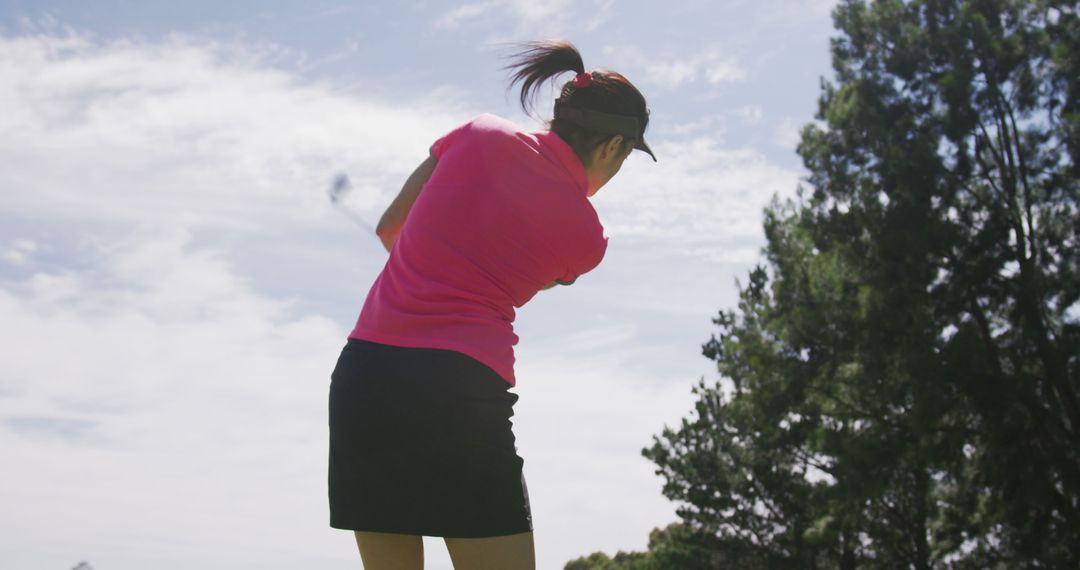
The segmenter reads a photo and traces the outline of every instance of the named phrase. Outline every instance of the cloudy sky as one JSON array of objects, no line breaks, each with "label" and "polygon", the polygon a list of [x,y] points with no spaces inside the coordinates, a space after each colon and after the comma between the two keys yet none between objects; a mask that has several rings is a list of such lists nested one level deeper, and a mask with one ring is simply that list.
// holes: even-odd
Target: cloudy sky
[{"label": "cloudy sky", "polygon": [[[581,49],[587,67],[618,69],[644,91],[652,110],[649,137],[659,163],[638,152],[593,200],[611,240],[604,263],[573,285],[542,292],[518,313],[516,437],[531,497],[539,568],[553,568],[594,551],[645,550],[650,530],[678,520],[652,464],[639,453],[663,430],[691,414],[696,381],[719,379],[699,348],[714,330],[710,317],[736,305],[736,284],[760,258],[762,210],[772,196],[792,197],[804,171],[794,150],[800,126],[813,120],[821,77],[829,77],[830,0],[755,0],[655,2],[588,0],[441,2],[0,1],[0,449],[0,567],[65,570],[86,559],[98,570],[218,568],[355,568],[360,561],[350,532],[329,528],[326,495],[327,398],[330,372],[387,253],[361,223],[374,223],[437,136],[481,112],[495,113],[536,131],[542,124],[522,113],[506,88],[506,42],[565,36]],[[451,569],[442,539],[424,538],[427,569]],[[343,172],[353,186],[341,208],[327,199],[331,180]],[[537,108],[549,115],[551,94]]]}]

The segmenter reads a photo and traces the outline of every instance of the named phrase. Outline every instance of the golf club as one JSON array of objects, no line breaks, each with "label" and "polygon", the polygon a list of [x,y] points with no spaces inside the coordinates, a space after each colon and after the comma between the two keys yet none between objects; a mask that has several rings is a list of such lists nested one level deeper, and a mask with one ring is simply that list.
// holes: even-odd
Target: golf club
[{"label": "golf club", "polygon": [[342,201],[344,197],[352,188],[351,183],[347,174],[343,172],[339,172],[334,178],[329,189],[329,196],[332,203],[337,206],[339,210],[370,233],[370,235],[377,237],[375,228],[354,212],[347,207]]}]

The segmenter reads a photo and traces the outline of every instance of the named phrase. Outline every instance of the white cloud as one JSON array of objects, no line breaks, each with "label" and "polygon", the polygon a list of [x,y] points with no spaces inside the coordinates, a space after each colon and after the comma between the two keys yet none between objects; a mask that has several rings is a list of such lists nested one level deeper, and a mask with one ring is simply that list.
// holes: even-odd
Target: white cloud
[{"label": "white cloud", "polygon": [[[800,173],[771,165],[762,154],[749,149],[724,149],[715,137],[699,136],[688,140],[658,141],[651,145],[661,162],[633,155],[613,181],[599,192],[594,200],[612,237],[663,244],[669,249],[686,253],[698,252],[713,260],[732,260],[730,249],[735,242],[748,239],[757,242],[763,239],[761,232],[762,209],[773,193],[793,197]],[[739,246],[738,261],[752,262],[751,250]]]},{"label": "white cloud", "polygon": [[596,9],[585,28],[587,32],[593,32],[602,26],[610,19],[615,2],[615,0],[599,0],[599,4]]},{"label": "white cloud", "polygon": [[330,215],[326,191],[336,171],[347,171],[356,186],[379,190],[354,197],[354,206],[370,219],[399,187],[401,179],[425,156],[428,144],[468,115],[424,99],[416,101],[364,101],[340,93],[331,85],[302,83],[294,76],[261,63],[260,54],[238,46],[204,45],[177,36],[160,43],[115,42],[99,44],[80,36],[0,37],[0,99],[5,112],[0,117],[0,186],[5,188],[3,211],[25,217],[136,223],[140,220],[235,229],[324,222]]},{"label": "white cloud", "polygon": [[566,14],[573,8],[573,0],[550,0],[543,2],[537,2],[533,0],[508,0],[507,4],[520,21],[535,23],[554,18],[565,18]]},{"label": "white cloud", "polygon": [[487,17],[499,15],[512,18],[520,25],[541,23],[552,20],[561,21],[565,20],[568,11],[572,9],[572,4],[570,0],[551,0],[544,2],[537,2],[530,0],[488,0],[461,5],[443,14],[435,20],[435,27],[442,29],[454,29],[469,21],[479,20]]},{"label": "white cloud", "polygon": [[555,35],[562,36],[579,27],[586,32],[593,32],[610,20],[615,0],[589,0],[585,1],[565,0],[549,0],[542,2],[531,0],[482,0],[460,5],[441,14],[433,20],[433,27],[442,30],[455,30],[467,25],[485,24],[499,30],[494,39],[489,39],[489,43],[497,43],[524,36],[532,38]]},{"label": "white cloud", "polygon": [[669,60],[665,61],[646,63],[647,80],[662,86],[673,88],[685,82],[695,79],[700,69],[700,61],[679,61]]},{"label": "white cloud", "polygon": [[696,120],[685,123],[679,123],[666,127],[664,130],[675,138],[682,139],[688,138],[692,135],[697,136],[703,131],[707,131],[712,138],[716,140],[721,140],[726,132],[726,125],[722,118],[707,116]]},{"label": "white cloud", "polygon": [[18,239],[13,242],[0,253],[0,258],[14,265],[23,265],[29,258],[38,249],[36,241],[25,239]]},{"label": "white cloud", "polygon": [[828,21],[833,8],[838,4],[838,0],[777,0],[769,2],[764,2],[755,6],[758,12],[757,18],[760,25],[798,26],[803,27],[810,23],[821,20]]},{"label": "white cloud", "polygon": [[703,49],[691,56],[645,53],[636,47],[620,46],[608,46],[603,49],[604,56],[618,60],[620,69],[641,69],[645,81],[661,88],[672,89],[701,80],[713,85],[746,80],[750,75],[735,55],[716,48]]},{"label": "white cloud", "polygon": [[741,81],[747,78],[747,72],[735,62],[731,60],[725,61],[708,61],[703,64],[705,76],[709,83],[714,84]]},{"label": "white cloud", "polygon": [[[82,253],[96,261],[84,270],[36,274],[21,282],[0,283],[0,317],[5,354],[0,381],[0,441],[8,458],[0,500],[7,511],[0,521],[5,536],[47,547],[44,536],[31,533],[44,524],[73,542],[58,548],[72,556],[124,540],[137,520],[141,540],[129,540],[118,559],[161,556],[157,545],[175,543],[177,534],[204,553],[228,537],[238,545],[220,551],[259,550],[265,543],[303,541],[331,546],[324,532],[325,507],[318,500],[325,473],[324,409],[329,370],[342,343],[341,326],[323,317],[290,315],[288,302],[257,295],[218,251],[190,248],[190,233],[166,231],[134,234],[125,239],[104,241]],[[245,554],[226,554],[224,565],[245,560]],[[267,527],[262,518],[273,515],[280,523]],[[234,531],[261,528],[270,536]]]},{"label": "white cloud", "polygon": [[756,125],[763,119],[763,108],[759,105],[747,105],[736,110],[734,114],[739,118],[747,125]]},{"label": "white cloud", "polygon": [[435,22],[435,27],[443,29],[451,29],[459,27],[463,22],[481,17],[490,13],[494,10],[501,8],[507,3],[503,0],[490,0],[488,1],[471,3],[462,5],[441,15]]},{"label": "white cloud", "polygon": [[775,133],[775,140],[778,145],[794,151],[801,139],[801,131],[804,124],[789,117],[783,119],[776,128]]}]

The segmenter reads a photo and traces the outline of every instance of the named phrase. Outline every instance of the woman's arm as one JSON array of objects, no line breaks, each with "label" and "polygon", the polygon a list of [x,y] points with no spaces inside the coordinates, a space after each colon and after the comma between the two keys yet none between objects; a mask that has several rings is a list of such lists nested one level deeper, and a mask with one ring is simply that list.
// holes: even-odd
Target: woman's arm
[{"label": "woman's arm", "polygon": [[430,179],[438,160],[433,156],[429,156],[418,166],[408,178],[398,194],[382,216],[375,231],[389,253],[398,236],[409,212],[417,198],[424,184]]}]

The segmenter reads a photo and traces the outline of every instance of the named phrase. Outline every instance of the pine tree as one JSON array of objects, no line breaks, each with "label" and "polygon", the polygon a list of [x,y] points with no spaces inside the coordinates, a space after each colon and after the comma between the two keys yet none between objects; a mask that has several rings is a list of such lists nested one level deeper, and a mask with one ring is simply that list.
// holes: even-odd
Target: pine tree
[{"label": "pine tree", "polygon": [[751,271],[737,310],[719,312],[717,333],[703,348],[725,380],[713,386],[698,384],[697,418],[665,431],[642,453],[657,464],[668,497],[683,504],[678,513],[693,532],[707,534],[738,567],[866,568],[936,568],[1080,567],[1080,334],[1080,203],[1080,22],[1077,3],[1038,0],[844,0],[833,12],[839,35],[832,44],[835,83],[823,82],[817,124],[805,127],[798,150],[810,174],[796,202],[774,200],[765,211],[766,263]]}]

